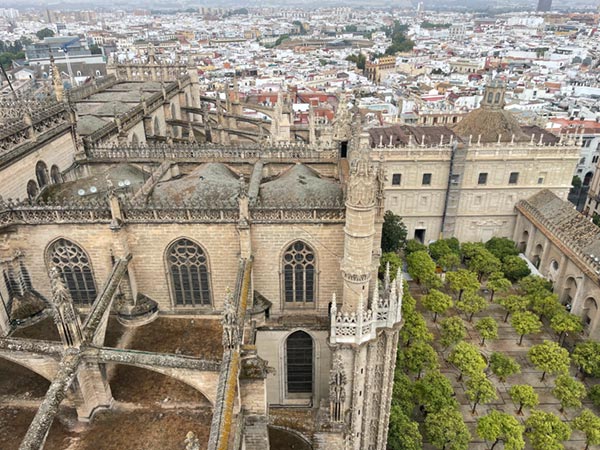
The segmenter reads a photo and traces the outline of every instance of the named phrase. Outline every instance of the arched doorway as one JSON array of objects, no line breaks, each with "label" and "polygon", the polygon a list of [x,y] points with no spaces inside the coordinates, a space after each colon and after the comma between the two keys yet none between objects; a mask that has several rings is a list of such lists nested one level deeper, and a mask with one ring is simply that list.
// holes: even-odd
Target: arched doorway
[{"label": "arched doorway", "polygon": [[521,239],[519,242],[518,246],[519,252],[524,253],[526,253],[528,240],[529,240],[529,232],[525,229],[522,234]]},{"label": "arched doorway", "polygon": [[311,336],[307,333],[303,331],[297,331],[288,336],[286,343],[286,392],[288,398],[306,398],[311,396],[313,391],[313,341]]},{"label": "arched doorway", "polygon": [[596,319],[598,315],[598,303],[593,297],[589,297],[584,301],[583,316],[582,318],[587,332],[589,332]]},{"label": "arched doorway", "polygon": [[588,171],[584,177],[583,182],[583,186],[589,186],[590,183],[593,177],[593,173],[592,171]]},{"label": "arched doorway", "polygon": [[541,261],[543,254],[543,250],[544,250],[541,244],[537,244],[534,250],[531,260],[535,267],[539,269],[541,262]]},{"label": "arched doorway", "polygon": [[577,291],[577,282],[573,277],[569,277],[566,281],[564,287],[561,299],[561,303],[564,305],[573,305],[573,301],[576,295]]}]

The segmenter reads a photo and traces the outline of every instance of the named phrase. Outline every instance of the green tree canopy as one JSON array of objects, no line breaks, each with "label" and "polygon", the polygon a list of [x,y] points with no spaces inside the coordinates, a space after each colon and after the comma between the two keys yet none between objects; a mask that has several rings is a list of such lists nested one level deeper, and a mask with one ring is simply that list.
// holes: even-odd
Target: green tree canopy
[{"label": "green tree canopy", "polygon": [[472,376],[482,371],[486,367],[486,363],[479,350],[473,345],[464,341],[460,341],[450,353],[447,360],[456,367],[460,372],[459,380],[464,375]]},{"label": "green tree canopy", "polygon": [[564,307],[559,303],[557,294],[544,295],[545,293],[540,295],[530,294],[526,297],[529,299],[529,308],[535,313],[539,315],[540,319],[544,318],[544,317],[550,320],[556,315],[564,311]]},{"label": "green tree canopy", "polygon": [[435,412],[445,408],[458,408],[458,404],[450,381],[443,375],[440,372],[434,371],[428,373],[421,379],[414,383],[414,390],[418,404],[423,407],[427,413]]},{"label": "green tree canopy", "polygon": [[509,392],[511,399],[518,407],[517,414],[521,414],[523,407],[533,408],[539,404],[539,399],[537,394],[532,386],[528,385],[514,385],[510,387]]},{"label": "green tree canopy", "polygon": [[420,433],[418,423],[410,419],[399,407],[392,405],[390,412],[389,429],[387,447],[390,450],[422,450],[423,446],[422,437]]},{"label": "green tree canopy", "polygon": [[451,254],[455,255],[460,256],[460,252],[458,240],[455,237],[450,239],[441,239],[431,243],[429,246],[429,251],[433,259],[439,262],[442,257]]},{"label": "green tree canopy", "polygon": [[519,253],[516,247],[515,242],[507,238],[501,237],[493,237],[485,243],[485,248],[489,251],[501,261],[508,256],[515,256]]},{"label": "green tree canopy", "polygon": [[453,306],[453,302],[452,298],[448,295],[438,290],[432,289],[429,293],[421,298],[422,303],[425,308],[430,311],[434,313],[434,317],[433,322],[435,323],[437,319],[437,315],[445,313],[447,310]]},{"label": "green tree canopy", "polygon": [[568,333],[578,333],[583,331],[583,323],[579,317],[562,310],[561,312],[553,316],[550,323],[551,328],[558,334],[558,342],[560,343],[563,337]]},{"label": "green tree canopy", "polygon": [[461,254],[463,258],[467,261],[483,250],[485,250],[484,244],[479,242],[464,242],[461,246]]},{"label": "green tree canopy", "polygon": [[530,417],[525,421],[526,431],[526,435],[529,439],[533,450],[561,450],[565,448],[561,443],[570,438],[571,432],[569,425],[563,422],[555,415],[551,413],[538,410],[532,410]]},{"label": "green tree canopy", "polygon": [[552,392],[555,397],[561,402],[561,412],[564,412],[564,408],[576,408],[581,407],[582,403],[580,402],[586,397],[587,392],[584,384],[576,380],[568,374],[563,374],[556,379],[555,386]]},{"label": "green tree canopy", "polygon": [[498,338],[498,325],[495,319],[491,317],[484,317],[477,321],[475,328],[479,333],[481,337],[481,345],[484,345],[486,339],[493,340]]},{"label": "green tree canopy", "polygon": [[419,241],[415,239],[412,239],[407,241],[406,240],[405,253],[407,256],[412,253],[419,251],[427,251],[427,246],[426,246]]},{"label": "green tree canopy", "polygon": [[511,324],[514,329],[520,336],[518,343],[518,345],[521,345],[524,336],[527,335],[540,332],[542,327],[542,323],[537,316],[529,311],[522,311],[514,313],[511,320]]},{"label": "green tree canopy", "polygon": [[478,273],[478,279],[480,280],[494,272],[499,272],[502,268],[502,262],[484,247],[481,247],[468,259],[468,268],[472,271]]},{"label": "green tree canopy", "polygon": [[382,236],[381,243],[383,253],[392,252],[397,252],[404,247],[406,243],[407,229],[401,217],[388,210],[385,212],[384,221],[382,228]]},{"label": "green tree canopy", "polygon": [[438,261],[438,264],[447,271],[452,271],[456,270],[459,266],[461,261],[459,255],[455,253],[448,253],[448,254],[441,256]]},{"label": "green tree canopy", "polygon": [[572,427],[584,433],[586,437],[586,445],[585,450],[588,450],[590,445],[600,445],[600,418],[597,416],[589,409],[584,409],[579,416],[572,421]]},{"label": "green tree canopy", "polygon": [[416,311],[413,311],[403,316],[404,324],[400,331],[400,340],[404,345],[409,346],[413,343],[420,342],[431,342],[433,338],[432,334],[429,332],[425,321],[421,314]]},{"label": "green tree canopy", "polygon": [[519,286],[524,293],[524,294],[529,295],[536,294],[536,295],[540,294],[544,291],[546,291],[548,295],[552,293],[552,285],[549,281],[544,278],[534,275],[530,275],[525,277],[519,281]]},{"label": "green tree canopy", "polygon": [[460,269],[454,272],[450,272],[446,274],[446,279],[448,282],[451,289],[458,294],[458,299],[460,300],[464,292],[468,292],[475,293],[480,288],[480,284],[477,278],[477,274],[471,271],[463,269]]},{"label": "green tree canopy", "polygon": [[403,413],[411,417],[415,406],[415,390],[414,383],[400,370],[396,370],[394,373],[394,379],[392,393],[392,405],[401,409]]},{"label": "green tree canopy", "polygon": [[445,408],[438,411],[428,414],[426,418],[424,427],[427,440],[437,449],[452,450],[467,450],[471,437],[460,412],[453,408]]},{"label": "green tree canopy", "polygon": [[528,306],[529,302],[527,298],[523,296],[517,295],[509,295],[509,296],[501,298],[497,302],[507,310],[506,314],[504,318],[504,322],[508,322],[507,321],[509,314],[513,314],[518,312],[522,312],[526,310]]},{"label": "green tree canopy", "polygon": [[596,377],[600,377],[600,342],[586,341],[577,344],[571,356],[572,360],[579,368],[582,374]]},{"label": "green tree canopy", "polygon": [[512,284],[509,280],[505,278],[502,272],[495,272],[491,273],[486,282],[486,286],[490,291],[490,302],[493,302],[494,295],[496,292],[500,292],[504,293],[508,291],[512,285]]},{"label": "green tree canopy", "polygon": [[502,272],[504,272],[506,278],[512,282],[516,282],[529,275],[531,272],[527,264],[523,259],[518,256],[506,256],[502,263]]},{"label": "green tree canopy", "polygon": [[468,379],[466,383],[466,389],[465,393],[468,399],[473,403],[472,414],[476,414],[476,408],[478,404],[486,404],[498,398],[494,385],[483,372],[477,372]]},{"label": "green tree canopy", "polygon": [[588,397],[596,407],[600,408],[600,384],[596,385],[595,385],[590,388],[588,393]]},{"label": "green tree canopy", "polygon": [[417,342],[398,353],[398,361],[401,367],[406,371],[417,375],[417,379],[419,379],[423,371],[429,371],[433,369],[437,369],[439,365],[437,354],[433,348],[428,344],[424,342]]},{"label": "green tree canopy", "polygon": [[541,379],[543,381],[545,377],[546,373],[553,374],[566,374],[568,371],[570,360],[568,351],[552,341],[544,340],[541,344],[535,345],[530,348],[528,352],[528,358],[538,369],[543,371]]},{"label": "green tree canopy", "polygon": [[473,292],[465,292],[461,299],[457,300],[456,304],[456,308],[463,312],[468,317],[468,321],[471,322],[474,314],[484,310],[488,306],[488,302],[484,297],[480,296]]},{"label": "green tree canopy", "polygon": [[441,320],[440,325],[440,342],[443,347],[446,348],[450,347],[465,339],[467,332],[463,319],[457,316],[454,316]]},{"label": "green tree canopy", "polygon": [[380,264],[378,272],[380,279],[383,279],[385,275],[388,262],[390,267],[390,280],[394,280],[396,276],[398,269],[402,267],[402,260],[398,254],[394,252],[387,252],[382,255],[380,260]]},{"label": "green tree canopy", "polygon": [[54,31],[48,28],[44,28],[36,32],[36,35],[40,41],[47,37],[54,37],[55,34]]},{"label": "green tree canopy", "polygon": [[523,436],[525,429],[516,418],[509,414],[496,410],[492,410],[489,414],[481,418],[477,422],[477,433],[482,439],[493,442],[491,450],[500,442],[504,442],[504,450],[523,450],[525,446],[525,442]]},{"label": "green tree canopy", "polygon": [[490,357],[489,362],[491,371],[495,375],[503,382],[505,382],[507,377],[516,374],[520,373],[520,366],[515,360],[515,359],[500,352],[493,352]]},{"label": "green tree canopy", "polygon": [[408,272],[413,279],[418,283],[435,274],[436,265],[429,255],[426,251],[417,251],[407,255],[407,266]]}]

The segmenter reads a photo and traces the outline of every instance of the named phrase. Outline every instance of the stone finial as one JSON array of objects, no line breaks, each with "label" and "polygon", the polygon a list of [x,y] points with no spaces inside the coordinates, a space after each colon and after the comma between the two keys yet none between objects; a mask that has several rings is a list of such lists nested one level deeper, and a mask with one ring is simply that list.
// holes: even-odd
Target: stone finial
[{"label": "stone finial", "polygon": [[58,307],[68,303],[72,300],[69,292],[59,271],[56,267],[52,267],[50,271],[50,276],[52,296],[53,301],[54,305]]},{"label": "stone finial", "polygon": [[223,336],[223,347],[227,350],[233,350],[239,343],[238,329],[237,316],[237,312],[233,303],[234,302],[233,295],[229,289],[226,291],[222,316]]},{"label": "stone finial", "polygon": [[58,102],[62,102],[64,95],[64,88],[60,72],[58,68],[55,63],[53,55],[50,55],[50,65],[52,72],[52,77],[55,95],[55,97]]},{"label": "stone finial", "polygon": [[184,443],[185,443],[185,450],[200,450],[200,443],[194,432],[190,431],[189,431],[186,436]]}]

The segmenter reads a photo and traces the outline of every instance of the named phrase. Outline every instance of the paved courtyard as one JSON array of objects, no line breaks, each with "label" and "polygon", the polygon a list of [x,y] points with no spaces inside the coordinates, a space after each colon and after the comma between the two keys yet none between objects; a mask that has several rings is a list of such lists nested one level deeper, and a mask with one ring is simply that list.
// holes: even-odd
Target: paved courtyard
[{"label": "paved courtyard", "polygon": [[[467,341],[479,347],[484,355],[489,355],[496,350],[514,358],[521,367],[521,373],[510,377],[503,383],[494,375],[487,371],[488,377],[496,386],[498,399],[486,405],[478,405],[476,415],[471,414],[472,406],[465,394],[465,380],[458,382],[459,371],[444,360],[448,350],[442,356],[442,347],[439,343],[439,322],[444,317],[460,314],[452,308],[445,316],[438,317],[437,323],[433,323],[433,314],[422,307],[419,301],[417,308],[424,316],[430,330],[434,336],[433,346],[438,352],[441,372],[452,382],[463,416],[472,436],[469,450],[479,450],[490,449],[492,443],[487,443],[478,437],[476,430],[477,419],[496,409],[516,416],[523,423],[529,415],[529,409],[524,408],[521,416],[516,415],[518,408],[509,397],[508,390],[512,385],[523,384],[533,386],[539,397],[539,409],[554,413],[564,421],[569,422],[578,415],[581,409],[566,409],[564,413],[560,413],[560,403],[551,392],[554,386],[555,377],[547,374],[544,381],[540,381],[542,373],[530,363],[527,357],[528,349],[544,340],[556,341],[558,336],[546,325],[541,333],[523,337],[522,346],[518,345],[518,336],[510,324],[510,318],[504,323],[505,310],[496,303],[490,303],[486,310],[475,315],[471,324],[461,314],[468,331]],[[484,346],[480,346],[480,336],[474,328],[477,319],[490,316],[498,322],[498,340],[486,341]],[[565,450],[583,450],[585,446],[584,434],[574,430],[569,441],[565,442]],[[411,285],[411,292],[417,301],[422,294],[420,288]],[[599,383],[599,379],[587,378],[583,381],[587,388]],[[596,414],[600,413],[587,398],[582,406],[592,409]],[[571,374],[576,375],[576,368],[571,366]],[[434,449],[429,445],[425,445],[426,450]],[[531,448],[527,442],[526,450]],[[500,443],[495,448],[502,448]],[[590,446],[591,449],[599,446]]]}]

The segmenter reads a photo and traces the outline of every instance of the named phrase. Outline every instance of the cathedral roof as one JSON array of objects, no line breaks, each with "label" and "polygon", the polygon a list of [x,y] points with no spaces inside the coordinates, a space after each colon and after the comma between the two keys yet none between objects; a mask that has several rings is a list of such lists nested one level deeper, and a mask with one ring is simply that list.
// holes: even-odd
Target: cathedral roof
[{"label": "cathedral roof", "polygon": [[159,182],[154,189],[152,196],[152,200],[174,202],[178,204],[192,202],[198,202],[216,205],[234,201],[238,196],[240,187],[239,176],[225,165],[221,163],[209,163],[199,166],[190,173],[180,178]]},{"label": "cathedral roof", "polygon": [[[44,200],[52,200],[80,198],[101,198],[105,196],[109,186],[109,179],[114,189],[125,189],[130,192],[135,192],[142,186],[147,176],[144,171],[133,165],[129,164],[119,164],[110,167],[102,171],[83,178],[58,184],[50,185],[44,193]],[[82,190],[84,195],[79,195]]]},{"label": "cathedral roof", "polygon": [[472,111],[463,118],[457,125],[453,127],[454,132],[466,139],[472,136],[473,142],[478,142],[480,134],[482,143],[491,143],[498,142],[499,138],[501,142],[510,142],[514,139],[515,142],[525,142],[531,140],[523,131],[517,120],[509,111],[502,109],[479,108]]},{"label": "cathedral roof", "polygon": [[110,121],[108,119],[104,119],[90,115],[83,115],[78,118],[77,125],[77,129],[78,133],[82,136],[86,136],[90,134],[99,129]]},{"label": "cathedral roof", "polygon": [[312,169],[302,164],[296,164],[284,172],[274,179],[266,182],[261,185],[259,194],[262,201],[267,204],[287,206],[304,206],[313,205],[325,202],[331,204],[342,203],[343,197],[342,187],[335,181],[322,178]]}]

